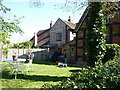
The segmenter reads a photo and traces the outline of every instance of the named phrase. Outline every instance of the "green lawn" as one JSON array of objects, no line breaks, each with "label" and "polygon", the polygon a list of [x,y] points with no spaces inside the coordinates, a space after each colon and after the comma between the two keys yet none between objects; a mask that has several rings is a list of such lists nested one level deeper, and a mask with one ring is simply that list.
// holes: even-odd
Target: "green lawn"
[{"label": "green lawn", "polygon": [[[80,68],[78,67],[56,67],[58,66],[54,64],[56,63],[46,62],[39,62],[37,63],[33,63],[33,67],[34,69],[33,71],[29,71],[27,75],[25,75],[25,78],[23,74],[19,74],[17,77],[17,79],[14,79],[14,76],[10,77],[9,76],[9,68],[5,69],[2,73],[2,80],[1,78],[2,84],[1,82],[2,88],[41,88],[42,85],[47,84],[53,84],[53,85],[57,84],[61,81],[66,78],[69,78],[72,72],[72,71],[76,70],[80,70]],[[5,62],[4,64],[6,64]]]}]

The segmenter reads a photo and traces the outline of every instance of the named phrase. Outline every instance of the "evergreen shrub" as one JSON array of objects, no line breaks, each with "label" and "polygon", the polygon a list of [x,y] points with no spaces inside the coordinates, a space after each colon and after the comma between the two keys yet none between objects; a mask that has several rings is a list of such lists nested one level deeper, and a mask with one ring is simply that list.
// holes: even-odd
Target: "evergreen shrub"
[{"label": "evergreen shrub", "polygon": [[119,55],[119,50],[120,46],[117,44],[106,44],[106,50],[105,55],[102,61],[104,63],[109,60],[111,60],[118,59]]}]

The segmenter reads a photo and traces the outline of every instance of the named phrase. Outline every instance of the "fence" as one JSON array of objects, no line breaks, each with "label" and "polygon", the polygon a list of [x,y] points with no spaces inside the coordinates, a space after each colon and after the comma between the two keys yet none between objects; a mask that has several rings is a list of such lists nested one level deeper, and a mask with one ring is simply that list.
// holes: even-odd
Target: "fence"
[{"label": "fence", "polygon": [[3,55],[2,51],[3,52],[2,48],[1,50],[0,48],[0,61],[2,61],[6,59],[12,59],[12,55],[15,53],[18,55],[16,56],[27,55],[30,53],[34,53],[34,58],[35,62],[37,60],[49,60],[51,56],[53,53],[54,52],[51,52],[47,49],[9,49],[8,56]]}]

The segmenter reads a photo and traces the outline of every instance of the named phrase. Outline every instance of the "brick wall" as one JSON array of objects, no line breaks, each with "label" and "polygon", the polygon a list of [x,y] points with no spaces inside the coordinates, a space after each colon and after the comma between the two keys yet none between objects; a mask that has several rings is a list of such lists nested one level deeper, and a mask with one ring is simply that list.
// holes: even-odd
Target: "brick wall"
[{"label": "brick wall", "polygon": [[[59,45],[59,46],[65,43],[65,39],[67,39],[65,37],[66,29],[65,25],[62,21],[58,19],[54,25],[51,29],[50,32],[50,37],[51,35],[50,39],[50,43],[54,44],[52,43],[57,44]],[[58,33],[62,33],[62,41],[56,41],[56,34]]]},{"label": "brick wall", "polygon": [[72,41],[66,44],[65,45],[62,49],[62,54],[63,52],[64,56],[66,56],[68,64],[74,64],[75,62],[76,53],[75,48],[75,40]]},{"label": "brick wall", "polygon": [[[71,32],[68,30],[69,29],[71,29],[67,26],[66,25],[61,19],[58,19],[50,30],[50,43],[53,44],[58,44],[58,46],[62,46],[61,45],[66,43],[66,34],[67,32],[67,40],[70,41],[70,37],[73,35],[69,33]],[[56,38],[56,34],[58,33],[62,33],[62,41],[57,41]],[[66,32],[66,28],[68,31]]]},{"label": "brick wall", "polygon": [[[109,43],[115,43],[120,45],[120,22],[117,22],[120,20],[118,20],[120,17],[120,15],[118,18],[118,13],[116,13],[113,19],[112,17],[110,20],[110,22],[107,26],[107,34],[106,38]],[[77,63],[79,64],[84,61],[84,57],[85,58],[84,56],[86,51],[85,48],[84,44],[85,46],[84,40],[86,36],[87,32],[86,30],[85,34],[83,30],[82,32],[82,28],[86,27],[86,23],[87,19],[85,20],[84,21],[81,26],[81,27],[77,33],[77,39],[76,37],[77,41],[77,46],[78,44],[77,49]]]}]

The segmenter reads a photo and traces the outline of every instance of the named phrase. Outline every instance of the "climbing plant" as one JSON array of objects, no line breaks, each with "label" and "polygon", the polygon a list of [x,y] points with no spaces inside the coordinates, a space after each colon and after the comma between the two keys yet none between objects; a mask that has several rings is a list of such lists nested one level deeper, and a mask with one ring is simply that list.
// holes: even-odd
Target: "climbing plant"
[{"label": "climbing plant", "polygon": [[88,32],[86,42],[87,54],[88,58],[87,62],[89,66],[94,66],[95,64],[95,62],[99,62],[103,58],[105,54],[105,49],[106,51],[105,46],[106,42],[105,39],[106,33],[105,35],[106,29],[106,23],[104,13],[105,4],[100,2],[93,2],[89,3],[89,13],[87,26]]}]

